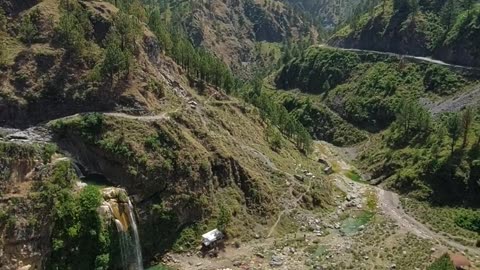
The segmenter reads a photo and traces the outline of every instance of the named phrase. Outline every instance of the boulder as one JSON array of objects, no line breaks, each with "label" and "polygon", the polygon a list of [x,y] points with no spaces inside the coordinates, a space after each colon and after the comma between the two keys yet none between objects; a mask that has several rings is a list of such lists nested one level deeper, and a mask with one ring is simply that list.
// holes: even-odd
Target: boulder
[{"label": "boulder", "polygon": [[283,258],[277,255],[273,255],[271,260],[270,262],[270,266],[273,267],[278,267],[282,266],[284,262]]}]

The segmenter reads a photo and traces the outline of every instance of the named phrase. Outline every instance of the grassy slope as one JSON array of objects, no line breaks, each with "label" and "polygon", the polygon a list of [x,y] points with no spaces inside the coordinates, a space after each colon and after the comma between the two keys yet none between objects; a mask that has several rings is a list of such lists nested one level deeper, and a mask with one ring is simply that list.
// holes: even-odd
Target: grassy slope
[{"label": "grassy slope", "polygon": [[[71,130],[66,133],[66,140],[80,137],[87,146],[101,152],[104,158],[126,165],[122,169],[132,182],[124,184],[128,186],[141,185],[139,193],[150,194],[160,192],[161,203],[166,211],[174,211],[179,218],[179,226],[188,226],[174,233],[179,234],[172,247],[177,250],[191,247],[198,239],[198,234],[217,225],[223,206],[229,214],[230,221],[227,227],[230,237],[250,238],[255,230],[262,234],[261,224],[266,225],[271,224],[276,213],[281,210],[282,200],[287,199],[289,186],[298,194],[306,191],[302,183],[292,179],[285,173],[294,174],[298,164],[319,176],[323,173],[316,162],[298,152],[293,144],[283,137],[284,145],[278,152],[272,150],[265,136],[265,125],[252,107],[243,105],[235,100],[224,102],[206,102],[205,98],[192,92],[200,100],[201,108],[196,111],[185,109],[172,113],[169,120],[161,120],[149,123],[112,117],[104,117],[97,133],[88,133],[82,123],[86,120],[78,118],[55,124],[57,130]],[[320,209],[329,206],[334,189],[331,184],[319,179],[305,196],[305,207]],[[184,219],[181,208],[186,201],[192,201],[192,211],[199,213]],[[146,241],[147,248],[151,248],[150,243]],[[192,228],[193,233],[185,228]]]}]

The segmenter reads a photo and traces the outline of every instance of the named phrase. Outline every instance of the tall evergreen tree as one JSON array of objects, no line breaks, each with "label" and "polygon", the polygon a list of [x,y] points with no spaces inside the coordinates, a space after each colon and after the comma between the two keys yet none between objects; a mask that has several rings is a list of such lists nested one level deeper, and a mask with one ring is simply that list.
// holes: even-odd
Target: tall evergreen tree
[{"label": "tall evergreen tree", "polygon": [[457,113],[453,113],[449,115],[448,115],[444,123],[450,137],[452,141],[451,144],[451,153],[453,154],[455,147],[455,145],[461,133],[462,129],[461,120]]},{"label": "tall evergreen tree", "polygon": [[474,118],[474,114],[472,109],[471,108],[467,108],[462,114],[462,125],[463,139],[462,148],[465,148],[467,145],[468,141],[468,137]]}]

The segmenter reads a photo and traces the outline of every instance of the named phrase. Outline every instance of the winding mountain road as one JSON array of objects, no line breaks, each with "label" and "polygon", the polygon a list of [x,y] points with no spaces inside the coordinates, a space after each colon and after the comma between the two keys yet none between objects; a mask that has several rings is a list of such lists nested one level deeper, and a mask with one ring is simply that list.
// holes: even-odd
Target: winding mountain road
[{"label": "winding mountain road", "polygon": [[360,53],[366,53],[398,58],[405,59],[418,62],[441,65],[443,66],[461,70],[470,71],[476,71],[480,72],[480,68],[468,66],[457,65],[444,62],[440,60],[434,59],[430,57],[421,56],[407,55],[399,54],[390,52],[386,52],[371,50],[369,50],[350,48],[334,47],[323,44],[321,44],[317,47],[326,48],[330,48],[345,51]]}]

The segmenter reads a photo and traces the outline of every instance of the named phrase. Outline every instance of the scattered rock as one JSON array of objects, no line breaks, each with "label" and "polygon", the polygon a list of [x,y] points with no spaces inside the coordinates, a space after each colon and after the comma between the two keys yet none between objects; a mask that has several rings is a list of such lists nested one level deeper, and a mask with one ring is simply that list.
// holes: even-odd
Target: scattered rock
[{"label": "scattered rock", "polygon": [[270,262],[270,266],[273,267],[278,267],[282,266],[284,262],[282,257],[275,255],[273,255],[271,260]]},{"label": "scattered rock", "polygon": [[300,175],[296,175],[298,174],[294,175],[295,178],[300,181],[304,181],[304,177]]},{"label": "scattered rock", "polygon": [[346,198],[347,201],[351,201],[355,199],[356,199],[356,195],[352,194],[348,194]]},{"label": "scattered rock", "polygon": [[266,257],[264,255],[260,253],[256,253],[255,256],[256,256],[263,259],[264,258]]},{"label": "scattered rock", "polygon": [[392,264],[390,267],[390,269],[396,269],[397,268],[396,264]]}]

